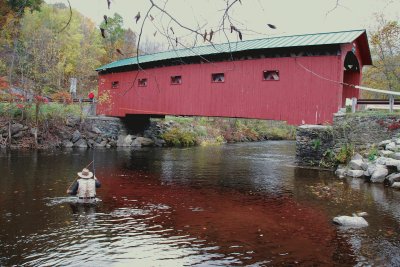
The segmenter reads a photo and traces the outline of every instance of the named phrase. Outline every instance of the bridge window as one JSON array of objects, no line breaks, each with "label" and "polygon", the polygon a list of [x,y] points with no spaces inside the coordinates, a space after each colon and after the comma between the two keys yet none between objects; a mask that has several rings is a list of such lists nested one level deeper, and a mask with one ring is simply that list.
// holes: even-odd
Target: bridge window
[{"label": "bridge window", "polygon": [[224,73],[213,73],[212,76],[212,82],[216,82],[216,83],[220,82],[224,82],[225,78],[224,80]]},{"label": "bridge window", "polygon": [[279,75],[279,71],[277,70],[267,70],[263,72],[263,80],[266,81],[279,81],[280,79]]},{"label": "bridge window", "polygon": [[111,84],[112,89],[115,89],[119,87],[119,81],[113,81]]},{"label": "bridge window", "polygon": [[182,84],[182,76],[171,76],[171,84],[176,85]]},{"label": "bridge window", "polygon": [[147,85],[147,78],[142,78],[144,79],[138,79],[138,86],[141,87],[146,87]]}]

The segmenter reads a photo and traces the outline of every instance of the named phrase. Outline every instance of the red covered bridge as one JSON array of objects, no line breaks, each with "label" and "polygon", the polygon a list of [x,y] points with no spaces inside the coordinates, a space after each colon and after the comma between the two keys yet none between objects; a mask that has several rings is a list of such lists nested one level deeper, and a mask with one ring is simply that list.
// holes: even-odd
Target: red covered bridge
[{"label": "red covered bridge", "polygon": [[97,113],[112,116],[124,117],[131,114],[156,116],[173,115],[233,117],[278,120],[286,121],[290,124],[319,124],[332,121],[333,115],[345,104],[345,99],[359,96],[358,89],[343,85],[342,83],[360,85],[362,67],[372,63],[365,29],[348,31],[277,37],[175,50],[129,58],[110,63],[97,69],[99,76],[99,103]]}]

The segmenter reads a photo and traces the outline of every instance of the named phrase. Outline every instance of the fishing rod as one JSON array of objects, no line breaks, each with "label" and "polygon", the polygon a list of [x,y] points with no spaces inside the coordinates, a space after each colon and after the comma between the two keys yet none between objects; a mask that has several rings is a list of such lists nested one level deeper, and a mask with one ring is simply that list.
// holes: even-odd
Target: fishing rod
[{"label": "fishing rod", "polygon": [[[70,189],[75,182],[79,177],[78,174],[73,181],[69,186],[67,190],[67,194],[70,190]],[[83,168],[87,168],[93,163],[94,165],[94,158],[88,165]]]}]

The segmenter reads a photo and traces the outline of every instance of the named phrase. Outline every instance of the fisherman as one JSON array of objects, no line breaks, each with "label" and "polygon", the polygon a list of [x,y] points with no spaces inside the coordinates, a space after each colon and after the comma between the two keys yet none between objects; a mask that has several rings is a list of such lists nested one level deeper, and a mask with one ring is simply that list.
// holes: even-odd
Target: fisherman
[{"label": "fisherman", "polygon": [[96,200],[96,188],[99,188],[101,185],[100,181],[86,168],[85,167],[82,171],[77,173],[79,177],[79,179],[73,183],[71,187],[67,189],[67,194],[74,195],[78,196],[78,202],[81,203],[94,203]]}]

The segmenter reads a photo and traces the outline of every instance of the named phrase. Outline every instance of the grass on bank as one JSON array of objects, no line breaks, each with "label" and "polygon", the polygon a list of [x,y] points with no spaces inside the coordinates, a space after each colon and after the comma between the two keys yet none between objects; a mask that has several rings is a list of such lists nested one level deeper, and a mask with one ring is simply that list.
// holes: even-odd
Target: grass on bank
[{"label": "grass on bank", "polygon": [[[70,116],[81,116],[81,109],[79,105],[66,105],[58,103],[47,103],[40,105],[38,121],[41,122],[48,120],[64,120]],[[0,116],[16,120],[25,120],[28,122],[34,122],[36,118],[36,106],[33,104],[26,104],[23,106],[17,103],[0,103]]]}]

